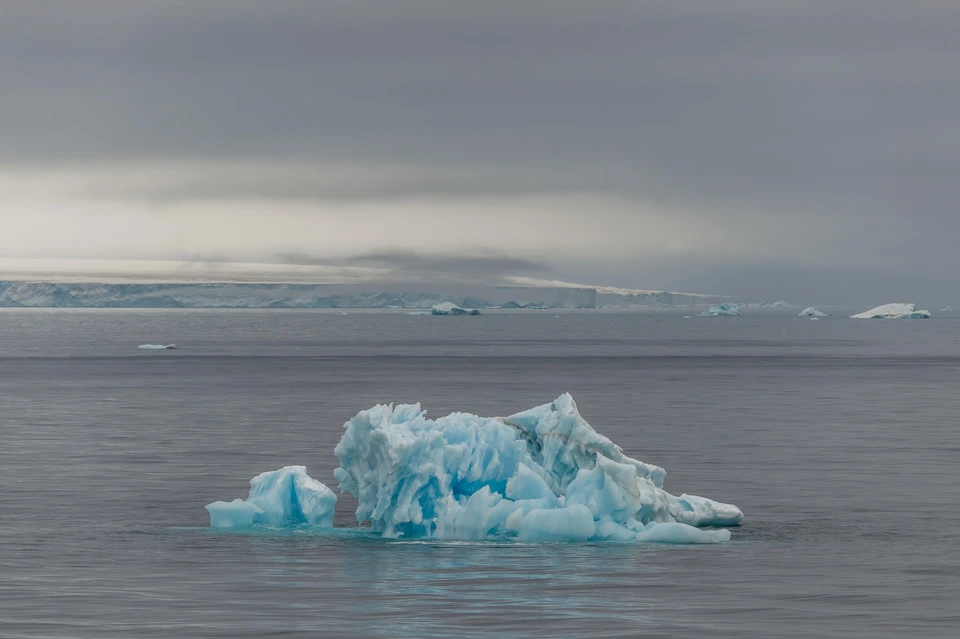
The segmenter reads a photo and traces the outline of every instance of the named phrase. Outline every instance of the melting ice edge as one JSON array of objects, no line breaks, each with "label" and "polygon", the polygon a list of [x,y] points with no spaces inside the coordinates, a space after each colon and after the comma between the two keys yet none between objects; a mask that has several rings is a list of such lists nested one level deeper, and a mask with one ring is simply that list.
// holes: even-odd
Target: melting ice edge
[{"label": "melting ice edge", "polygon": [[[580,416],[573,398],[566,393],[553,402],[504,418],[488,418],[457,412],[435,420],[428,419],[419,404],[379,405],[361,412],[344,425],[345,431],[334,451],[341,465],[333,472],[341,490],[358,498],[357,522],[369,522],[372,532],[388,538],[453,540],[516,539],[522,542],[565,541],[631,541],[673,543],[716,543],[730,540],[730,530],[702,528],[738,525],[744,516],[738,507],[693,495],[674,496],[663,489],[665,469],[626,456],[620,447],[596,431]],[[308,476],[304,466],[290,466],[253,477],[247,499],[207,504],[212,528],[332,526],[337,497],[328,487]]]}]

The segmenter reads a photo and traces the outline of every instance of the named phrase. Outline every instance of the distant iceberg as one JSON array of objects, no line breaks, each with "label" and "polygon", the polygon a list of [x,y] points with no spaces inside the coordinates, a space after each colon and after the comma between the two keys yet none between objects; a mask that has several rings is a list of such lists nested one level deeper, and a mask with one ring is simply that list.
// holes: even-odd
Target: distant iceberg
[{"label": "distant iceberg", "polygon": [[941,312],[952,312],[954,311],[953,307],[949,306],[947,306],[942,309],[941,308]]},{"label": "distant iceberg", "polygon": [[170,350],[178,348],[175,344],[162,345],[156,344],[142,344],[138,346],[139,349],[148,350]]},{"label": "distant iceberg", "polygon": [[319,527],[332,527],[337,497],[328,487],[308,476],[304,466],[288,466],[275,471],[265,472],[251,479],[249,495],[246,500],[236,499],[231,502],[216,501],[206,506],[212,528],[240,528],[260,524],[284,527],[304,524]]},{"label": "distant iceberg", "polygon": [[723,303],[721,304],[707,309],[698,314],[701,316],[737,316],[741,315],[740,308],[736,303]]},{"label": "distant iceberg", "polygon": [[849,316],[854,319],[924,319],[932,317],[930,311],[924,310],[916,310],[915,304],[911,303],[889,303],[891,304],[882,305],[864,312]]},{"label": "distant iceberg", "polygon": [[773,303],[765,302],[744,302],[739,305],[748,308],[785,308],[792,307],[795,305],[783,300],[779,300]]},{"label": "distant iceberg", "polygon": [[364,411],[345,424],[345,431],[334,452],[342,465],[333,472],[342,490],[358,498],[357,522],[369,522],[374,532],[388,538],[470,540],[507,537],[526,542],[604,540],[673,543],[716,543],[730,540],[729,530],[702,530],[701,526],[735,526],[744,517],[738,507],[691,495],[673,496],[662,489],[665,470],[626,456],[620,447],[596,431],[580,416],[573,398],[566,393],[553,402],[504,418],[486,418],[459,412],[434,420],[427,419],[419,405],[379,405]]},{"label": "distant iceberg", "polygon": [[465,309],[450,302],[446,302],[432,306],[431,315],[454,315],[458,316],[471,315],[480,315],[479,311],[475,309]]},{"label": "distant iceberg", "polygon": [[806,308],[798,314],[798,317],[825,317],[829,315],[822,312],[817,309],[818,308],[813,307]]}]

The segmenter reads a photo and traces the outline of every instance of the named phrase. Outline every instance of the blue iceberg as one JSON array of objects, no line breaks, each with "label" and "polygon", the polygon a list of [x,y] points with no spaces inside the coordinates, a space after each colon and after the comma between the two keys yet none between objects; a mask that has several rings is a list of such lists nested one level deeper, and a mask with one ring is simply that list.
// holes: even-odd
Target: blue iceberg
[{"label": "blue iceberg", "polygon": [[337,497],[328,487],[308,475],[304,466],[288,466],[275,471],[264,472],[250,480],[250,490],[247,500],[237,499],[231,502],[216,501],[206,506],[212,528],[242,528],[259,524],[282,527],[304,525],[327,528],[332,527]]},{"label": "blue iceberg", "polygon": [[427,419],[420,405],[379,405],[362,412],[344,425],[345,431],[334,452],[342,465],[333,472],[341,490],[358,498],[357,522],[369,522],[373,531],[387,538],[465,540],[511,537],[523,542],[604,540],[673,543],[716,543],[730,540],[729,530],[705,530],[700,527],[737,525],[744,516],[738,507],[691,495],[674,496],[663,490],[665,469],[626,456],[620,447],[596,431],[580,416],[573,398],[566,393],[553,402],[504,418],[486,418],[459,412],[435,420]]},{"label": "blue iceberg", "polygon": [[475,316],[480,315],[479,310],[473,309],[466,309],[449,302],[445,302],[440,304],[433,306],[431,310],[431,315],[450,315],[465,316],[463,315]]},{"label": "blue iceberg", "polygon": [[724,303],[707,309],[698,314],[701,316],[740,316],[741,312],[739,306],[734,303]]}]

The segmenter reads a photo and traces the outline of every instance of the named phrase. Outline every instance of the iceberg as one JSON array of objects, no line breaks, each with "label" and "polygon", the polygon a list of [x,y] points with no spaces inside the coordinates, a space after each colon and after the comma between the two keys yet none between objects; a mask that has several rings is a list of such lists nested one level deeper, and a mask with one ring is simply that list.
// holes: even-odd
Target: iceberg
[{"label": "iceberg", "polygon": [[735,506],[692,495],[674,496],[663,489],[665,469],[626,456],[620,447],[596,431],[582,418],[572,397],[566,393],[553,402],[504,418],[488,418],[456,412],[432,421],[418,405],[378,405],[359,414],[344,424],[345,431],[334,452],[341,465],[333,472],[341,491],[357,497],[357,522],[369,522],[372,531],[386,538],[464,540],[513,537],[522,542],[569,541],[637,541],[667,543],[716,543],[730,540],[728,529],[704,530],[704,526],[731,526],[739,523],[744,514]]},{"label": "iceberg", "polygon": [[738,305],[734,303],[723,303],[721,304],[707,309],[701,312],[698,316],[737,316],[741,315],[740,309]]},{"label": "iceberg", "polygon": [[812,317],[816,318],[828,316],[828,314],[821,312],[817,308],[813,307],[806,308],[798,314],[798,317]]},{"label": "iceberg", "polygon": [[851,315],[850,318],[857,319],[924,319],[932,317],[930,311],[924,310],[917,310],[915,304],[911,303],[889,303],[891,304],[882,305],[858,314]]},{"label": "iceberg", "polygon": [[431,314],[434,315],[458,315],[456,316],[470,315],[475,316],[481,313],[475,309],[468,310],[449,302],[445,302],[432,307]]},{"label": "iceberg", "polygon": [[793,306],[789,303],[783,300],[779,300],[769,305],[772,307],[777,308],[785,308]]},{"label": "iceberg", "polygon": [[947,306],[942,309],[941,308],[941,312],[952,312],[954,311],[953,307],[949,306]]},{"label": "iceberg", "polygon": [[328,487],[308,475],[304,466],[288,466],[275,471],[264,472],[250,480],[250,490],[246,500],[236,499],[231,502],[216,501],[205,507],[209,514],[211,528],[241,528],[259,524],[282,527],[304,525],[326,528],[332,527],[337,496]]},{"label": "iceberg", "polygon": [[175,344],[162,345],[156,344],[142,344],[138,346],[139,349],[148,350],[170,350],[178,348]]}]

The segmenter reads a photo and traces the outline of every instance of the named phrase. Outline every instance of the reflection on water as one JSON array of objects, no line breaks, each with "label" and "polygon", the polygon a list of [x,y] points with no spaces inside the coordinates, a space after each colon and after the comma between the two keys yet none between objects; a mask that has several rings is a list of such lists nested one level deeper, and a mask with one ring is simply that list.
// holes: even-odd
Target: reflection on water
[{"label": "reflection on water", "polygon": [[[517,542],[444,542],[384,540],[366,531],[341,529],[332,531],[217,531],[180,529],[168,534],[201,535],[251,561],[247,579],[251,585],[269,589],[272,597],[290,607],[308,606],[315,612],[338,610],[327,631],[409,637],[487,636],[498,631],[515,637],[570,636],[636,636],[637,624],[649,623],[657,601],[642,594],[670,576],[655,558],[677,552],[698,553],[697,549],[635,544],[602,543],[594,544],[524,544]],[[255,606],[263,604],[252,599],[245,604]]]}]

